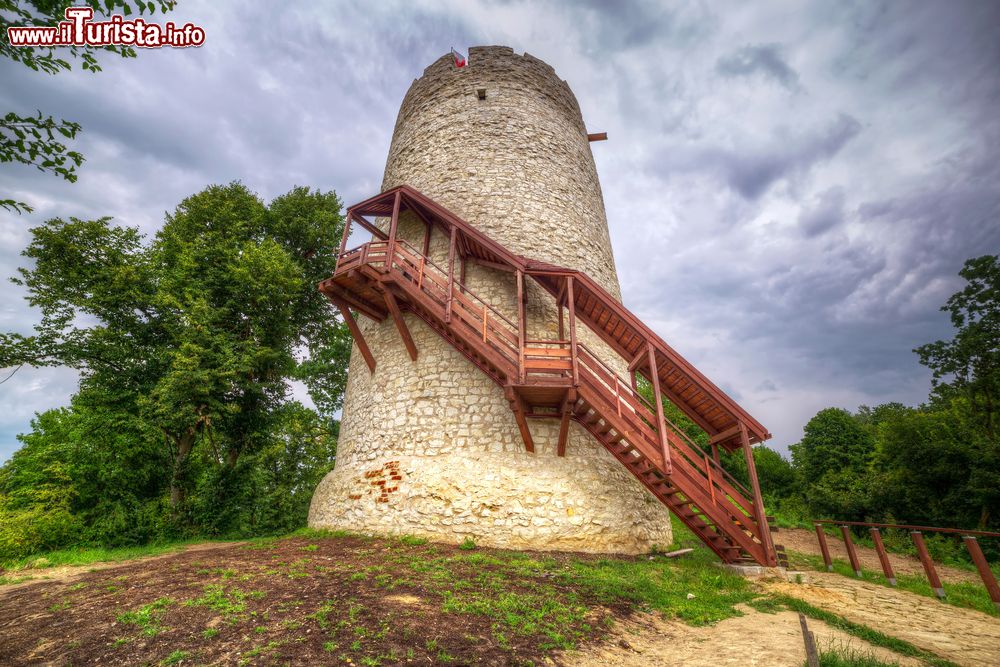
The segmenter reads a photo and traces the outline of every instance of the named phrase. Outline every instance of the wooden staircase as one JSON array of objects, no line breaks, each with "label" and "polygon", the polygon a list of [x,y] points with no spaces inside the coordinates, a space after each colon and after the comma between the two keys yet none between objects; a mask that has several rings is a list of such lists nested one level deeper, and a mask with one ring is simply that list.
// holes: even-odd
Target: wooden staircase
[{"label": "wooden staircase", "polygon": [[[350,207],[336,270],[318,289],[339,307],[371,371],[377,364],[350,309],[378,321],[391,317],[412,359],[419,354],[401,313],[407,310],[421,319],[504,390],[528,451],[535,451],[528,419],[559,419],[560,425],[557,453],[564,456],[570,420],[578,422],[726,563],[751,562],[773,567],[779,563],[764,510],[750,447],[770,436],[764,428],[584,273],[517,256],[411,187],[402,186]],[[519,312],[516,323],[465,287],[462,278],[465,263],[472,261],[510,273],[517,286]],[[553,340],[527,340],[525,328],[525,278],[532,278],[554,298],[559,317],[559,337]],[[664,417],[662,398],[669,399],[709,435],[711,455]],[[616,365],[629,370],[627,380],[577,337],[577,324],[587,327],[622,359]],[[721,465],[718,449],[743,450],[753,488],[744,488]],[[408,210],[426,225],[423,252],[398,236],[398,220]],[[446,268],[428,257],[431,234],[438,230],[450,239]],[[373,240],[349,251],[344,249],[353,224],[372,232]],[[653,387],[654,402],[646,401],[636,386],[640,376]]]}]

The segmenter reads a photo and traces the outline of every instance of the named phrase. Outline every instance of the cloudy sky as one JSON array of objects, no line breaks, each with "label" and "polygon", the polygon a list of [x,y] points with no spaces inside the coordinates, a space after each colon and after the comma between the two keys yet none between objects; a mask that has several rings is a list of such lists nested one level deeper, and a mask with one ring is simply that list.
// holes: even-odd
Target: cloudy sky
[{"label": "cloudy sky", "polygon": [[[0,212],[0,280],[15,273],[31,226],[53,216],[110,217],[153,233],[181,199],[211,184],[240,179],[267,200],[299,184],[335,190],[350,204],[377,191],[398,105],[413,78],[451,47],[502,43],[550,62],[576,93],[590,131],[608,131],[610,141],[593,145],[604,192],[625,303],[770,428],[778,451],[799,440],[803,424],[820,408],[898,401],[915,405],[926,397],[930,379],[910,349],[949,334],[950,324],[938,308],[961,284],[956,274],[966,258],[1000,250],[1000,6],[994,2],[873,1],[800,3],[510,2],[303,2],[259,3],[181,0],[172,19],[202,24],[208,37],[201,49],[148,51],[135,60],[103,59],[105,72],[45,76],[9,62],[0,63],[0,110],[51,114],[80,122],[84,130],[76,146],[87,158],[74,185],[25,167],[0,165],[1,192],[36,206],[29,216]],[[23,369],[0,387],[0,461],[8,458],[35,412],[65,404],[76,387],[72,371]],[[0,288],[0,330],[28,332],[36,318],[18,287]]]}]

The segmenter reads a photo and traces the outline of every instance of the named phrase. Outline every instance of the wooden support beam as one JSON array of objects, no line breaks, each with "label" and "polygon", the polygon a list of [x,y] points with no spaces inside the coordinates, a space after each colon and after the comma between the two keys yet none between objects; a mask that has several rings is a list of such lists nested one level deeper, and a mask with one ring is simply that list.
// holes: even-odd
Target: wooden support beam
[{"label": "wooden support beam", "polygon": [[917,550],[926,575],[931,586],[938,598],[944,599],[946,596],[942,583],[927,549],[925,542],[920,531],[911,531],[911,537]]},{"label": "wooden support beam", "polygon": [[851,565],[857,577],[860,578],[863,576],[859,559],[850,532],[850,527],[842,524],[840,527],[842,535]]},{"label": "wooden support beam", "polygon": [[713,460],[717,466],[721,467],[722,466],[720,457],[719,448],[717,444],[713,443],[711,444],[712,456]]},{"label": "wooden support beam", "polygon": [[380,313],[372,304],[357,297],[334,283],[331,282],[323,285],[320,290],[328,300],[336,306],[340,302],[345,304],[364,315],[375,321],[381,322],[384,318],[384,314]]},{"label": "wooden support beam", "polygon": [[412,361],[417,361],[417,349],[407,326],[399,309],[398,304],[394,296],[388,289],[383,292],[386,304],[390,314],[401,337],[409,355]]},{"label": "wooden support beam", "polygon": [[897,584],[895,575],[881,536],[879,529],[875,527],[871,527],[870,532],[873,541],[885,576],[889,584],[894,588]]},{"label": "wooden support beam", "polygon": [[374,373],[376,364],[374,356],[372,354],[356,321],[348,308],[346,303],[328,295],[326,296],[338,307],[344,320],[348,327],[356,344],[371,372]]},{"label": "wooden support beam", "polygon": [[534,445],[526,417],[526,411],[522,399],[512,387],[508,385],[505,390],[512,409],[527,452],[534,453]]},{"label": "wooden support beam", "polygon": [[393,208],[390,223],[390,228],[388,240],[386,269],[391,272],[398,228],[398,222],[401,199],[401,193],[397,191],[394,198]]},{"label": "wooden support beam", "polygon": [[599,133],[588,133],[587,136],[588,142],[603,141],[607,140],[607,132],[601,132]]},{"label": "wooden support beam", "polygon": [[524,276],[522,270],[516,270],[516,284],[518,315],[518,330],[519,382],[524,383],[526,378],[525,361],[525,348],[526,330],[525,315],[526,311],[525,304]]},{"label": "wooden support beam", "polygon": [[962,538],[967,548],[972,559],[978,570],[990,597],[998,611],[1000,611],[1000,587],[986,559],[979,546],[975,536],[965,535]]},{"label": "wooden support beam", "polygon": [[425,232],[424,236],[422,249],[422,253],[425,258],[429,256],[432,227],[431,223],[429,221],[425,221]]},{"label": "wooden support beam", "polygon": [[339,257],[344,254],[347,242],[349,237],[353,214],[349,211],[345,223],[344,230],[337,258],[339,263]]},{"label": "wooden support beam", "polygon": [[641,368],[648,360],[648,355],[647,350],[652,348],[647,343],[643,343],[642,345],[628,365],[628,372],[633,373]]},{"label": "wooden support beam", "polygon": [[732,438],[740,434],[740,424],[738,423],[735,425],[710,437],[709,441],[712,445]]},{"label": "wooden support beam", "polygon": [[648,344],[646,348],[648,360],[648,365],[654,391],[654,400],[657,418],[657,428],[662,459],[662,470],[665,475],[672,475],[672,466],[665,420],[660,383],[658,374],[654,348]]},{"label": "wooden support beam", "polygon": [[576,391],[572,389],[568,390],[560,408],[561,418],[557,446],[557,455],[561,457],[565,456],[566,448],[568,437],[570,419],[573,413],[571,408],[575,405],[577,398]]},{"label": "wooden support beam", "polygon": [[449,250],[448,261],[448,291],[446,307],[445,322],[450,322],[451,320],[455,278],[454,274],[455,264],[456,242],[457,227],[452,226],[450,230]]},{"label": "wooden support beam", "polygon": [[356,213],[350,214],[354,221],[365,229],[373,234],[373,236],[382,240],[386,240],[388,237],[386,233]]},{"label": "wooden support beam", "polygon": [[578,355],[576,329],[576,319],[574,297],[574,278],[570,275],[567,279],[567,306],[569,314],[569,324],[572,365],[573,385],[578,387],[579,383]]},{"label": "wooden support beam", "polygon": [[473,256],[472,260],[478,265],[500,271],[511,273],[516,272],[516,268],[507,264],[498,263],[479,258]]},{"label": "wooden support beam", "polygon": [[741,441],[753,493],[754,507],[754,517],[760,533],[759,537],[764,547],[767,565],[772,567],[776,565],[775,554],[764,506],[748,431],[742,419],[739,423]]},{"label": "wooden support beam", "polygon": [[825,533],[824,534],[823,525],[816,523],[815,528],[819,544],[827,571],[833,571],[833,567],[831,555],[828,546]]}]

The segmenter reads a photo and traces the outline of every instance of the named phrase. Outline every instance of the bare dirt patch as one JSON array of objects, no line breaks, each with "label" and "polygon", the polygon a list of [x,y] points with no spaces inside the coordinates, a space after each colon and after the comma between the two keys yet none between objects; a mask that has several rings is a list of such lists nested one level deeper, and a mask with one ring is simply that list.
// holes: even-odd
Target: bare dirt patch
[{"label": "bare dirt patch", "polygon": [[798,598],[815,606],[908,642],[960,665],[993,666],[1000,664],[1000,619],[972,610],[952,606],[927,597],[858,580],[832,573],[809,573],[805,583],[799,584],[774,580],[761,580],[760,585],[766,590]]},{"label": "bare dirt patch", "polygon": [[[508,632],[496,633],[493,619],[472,609],[449,614],[449,600],[475,600],[476,590],[492,566],[485,550],[479,563],[467,552],[445,545],[404,545],[397,541],[352,537],[329,539],[294,538],[247,545],[219,545],[78,573],[74,577],[0,587],[0,665],[22,665],[43,663],[84,665],[185,664],[524,664],[543,660],[554,632],[544,619]],[[504,583],[512,613],[521,613],[516,604],[544,588],[546,595],[585,603],[577,607],[595,629],[613,612],[554,581],[551,572],[525,573]],[[451,596],[461,586],[471,590],[472,597]],[[556,558],[586,558],[567,554]]]},{"label": "bare dirt patch", "polygon": [[[653,614],[642,614],[618,624],[608,641],[590,645],[579,651],[565,653],[560,660],[571,667],[636,667],[656,664],[692,667],[716,667],[728,665],[801,666],[806,658],[798,614],[788,611],[762,613],[744,605],[739,608],[745,615],[727,619],[710,626],[694,627]],[[873,646],[819,621],[808,620],[809,628],[816,636],[820,650],[847,649],[873,655],[890,664],[897,661],[902,667],[921,665],[922,661],[901,656],[883,648]]]}]

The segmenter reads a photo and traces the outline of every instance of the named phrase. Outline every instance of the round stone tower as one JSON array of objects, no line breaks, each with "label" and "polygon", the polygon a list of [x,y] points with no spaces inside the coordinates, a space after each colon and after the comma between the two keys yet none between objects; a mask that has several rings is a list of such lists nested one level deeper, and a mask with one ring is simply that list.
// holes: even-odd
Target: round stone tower
[{"label": "round stone tower", "polygon": [[[599,552],[638,553],[671,543],[669,512],[579,424],[572,423],[565,457],[557,456],[558,420],[531,420],[535,452],[527,452],[503,390],[415,315],[403,314],[419,352],[412,362],[391,320],[358,322],[378,363],[371,374],[355,346],[351,358],[336,465],[317,488],[310,511],[309,525],[380,534],[408,534],[457,543],[468,537],[485,546]],[[450,55],[438,59],[410,86],[398,115],[382,184],[383,191],[404,184],[416,188],[517,254],[588,273],[616,298],[620,296],[600,186],[583,119],[575,96],[549,65],[527,54],[518,56],[508,47],[472,47],[466,68],[456,68]],[[463,269],[465,285],[513,320],[518,316],[513,275],[470,261]],[[529,279],[526,323],[528,338],[557,338],[555,302]],[[423,242],[424,225],[406,214],[399,219],[399,235],[418,249]],[[448,237],[435,231],[429,241],[429,257],[440,265],[447,265]],[[579,338],[624,373],[624,364],[583,327]]]}]

